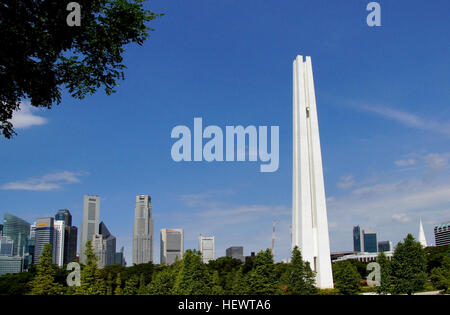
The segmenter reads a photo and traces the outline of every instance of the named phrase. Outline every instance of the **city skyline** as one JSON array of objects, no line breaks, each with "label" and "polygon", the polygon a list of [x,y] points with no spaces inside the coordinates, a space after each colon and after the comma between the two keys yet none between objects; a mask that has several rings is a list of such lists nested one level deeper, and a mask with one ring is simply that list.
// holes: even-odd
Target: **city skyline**
[{"label": "city skyline", "polygon": [[[25,105],[15,117],[18,134],[12,140],[1,139],[0,217],[9,212],[31,222],[38,218],[51,217],[57,209],[67,208],[72,212],[75,226],[81,227],[84,194],[101,195],[101,216],[117,239],[117,248],[124,246],[127,263],[132,263],[132,230],[136,194],[150,194],[153,202],[154,230],[183,227],[185,231],[185,248],[197,248],[198,234],[215,235],[216,256],[222,255],[229,246],[242,245],[247,253],[271,247],[272,221],[276,220],[275,257],[277,261],[289,257],[290,244],[292,165],[292,60],[300,52],[313,58],[321,138],[331,252],[352,249],[351,229],[356,224],[370,227],[395,244],[410,233],[417,237],[417,222],[421,216],[427,241],[434,243],[433,227],[448,220],[450,212],[449,123],[448,99],[450,46],[444,37],[449,22],[444,9],[449,1],[435,0],[423,10],[424,3],[414,0],[407,11],[401,2],[383,2],[383,26],[370,29],[365,22],[367,14],[364,2],[335,3],[286,1],[282,3],[242,3],[238,11],[229,3],[213,4],[195,0],[190,2],[154,0],[149,5],[153,11],[168,13],[153,24],[156,30],[142,47],[130,47],[124,55],[126,80],[120,83],[117,93],[105,97],[101,92],[80,102],[62,94],[62,104],[49,110],[37,110]],[[259,163],[176,163],[170,157],[172,127],[179,125],[192,126],[193,117],[203,117],[204,125],[280,125],[280,158],[277,172],[266,174],[259,172]],[[158,237],[154,232],[154,260],[159,262]],[[233,16],[233,23],[224,23],[228,16]]]}]

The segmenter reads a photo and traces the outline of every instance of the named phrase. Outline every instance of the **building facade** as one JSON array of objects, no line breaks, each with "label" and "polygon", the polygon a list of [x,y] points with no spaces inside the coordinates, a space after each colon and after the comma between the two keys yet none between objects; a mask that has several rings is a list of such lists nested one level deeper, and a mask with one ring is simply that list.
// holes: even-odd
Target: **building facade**
[{"label": "building facade", "polygon": [[244,261],[244,256],[243,252],[244,252],[243,246],[233,246],[226,249],[226,256],[229,257],[243,261]]},{"label": "building facade", "polygon": [[393,245],[391,241],[379,241],[378,244],[378,252],[389,252],[393,251]]},{"label": "building facade", "polygon": [[54,218],[48,217],[50,218],[40,218],[36,220],[35,236],[34,259],[34,263],[39,263],[40,257],[42,253],[44,247],[47,243],[51,245],[52,249],[52,262],[56,264],[56,236],[54,222]]},{"label": "building facade", "polygon": [[180,260],[182,259],[184,251],[184,229],[161,229],[160,234],[161,239],[160,258],[161,262],[169,265],[174,263],[177,259]]},{"label": "building facade", "polygon": [[76,226],[72,226],[72,216],[69,210],[63,209],[57,212],[55,216],[55,222],[64,222],[64,238],[62,260],[62,264],[67,264],[76,260],[77,242],[78,234],[78,230]]},{"label": "building facade", "polygon": [[84,203],[83,218],[81,227],[80,240],[80,262],[84,264],[86,259],[85,252],[86,241],[93,241],[94,235],[99,234],[99,228],[100,206],[100,197],[92,195],[84,195]]},{"label": "building facade", "polygon": [[61,268],[64,264],[65,240],[65,235],[66,225],[65,221],[59,220],[55,220],[54,223],[55,242],[54,247],[54,252],[53,254],[55,262],[53,262]]},{"label": "building facade", "polygon": [[378,252],[378,248],[377,235],[376,233],[369,231],[368,232],[364,231],[364,252],[371,253],[376,253]]},{"label": "building facade", "polygon": [[151,262],[153,261],[153,226],[154,224],[152,216],[152,208],[151,197],[147,195],[136,196],[136,200],[134,221],[133,228],[133,251],[132,260],[133,264],[139,264]]},{"label": "building facade", "polygon": [[21,257],[17,256],[10,257],[6,256],[0,256],[0,276],[2,276],[6,274],[10,274],[19,273],[23,271],[22,266],[23,266],[23,262]]},{"label": "building facade", "polygon": [[14,242],[13,249],[13,256],[23,256],[23,253],[26,240],[29,236],[30,230],[30,224],[27,222],[15,216],[8,213],[4,214],[3,228],[2,235],[10,238]]},{"label": "building facade", "polygon": [[353,242],[354,252],[364,252],[364,242],[363,231],[360,226],[354,226],[353,229]]},{"label": "building facade", "polygon": [[204,263],[208,263],[210,260],[214,260],[215,258],[215,244],[214,236],[211,237],[199,235],[199,250],[202,255],[202,259]]},{"label": "building facade", "polygon": [[99,258],[98,264],[99,268],[104,268],[103,267],[115,264],[116,254],[116,239],[110,232],[104,223],[105,222],[101,222],[99,226],[99,234],[95,234],[92,241],[93,247],[94,252]]},{"label": "building facade", "polygon": [[0,256],[13,256],[14,242],[10,237],[6,236],[1,236],[0,234]]},{"label": "building facade", "polygon": [[437,226],[434,229],[435,243],[436,246],[443,246],[450,245],[450,221],[448,222],[442,223],[441,225]]}]

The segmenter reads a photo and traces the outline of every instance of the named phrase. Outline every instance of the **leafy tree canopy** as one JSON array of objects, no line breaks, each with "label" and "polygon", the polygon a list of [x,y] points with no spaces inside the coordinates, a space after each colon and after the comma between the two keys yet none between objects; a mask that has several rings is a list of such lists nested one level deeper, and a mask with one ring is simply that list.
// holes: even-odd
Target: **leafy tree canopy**
[{"label": "leafy tree canopy", "polygon": [[49,108],[61,102],[61,90],[65,87],[71,96],[80,99],[96,92],[101,86],[108,95],[114,92],[119,80],[124,78],[123,54],[125,45],[132,43],[142,45],[149,35],[146,23],[161,16],[143,8],[143,0],[76,0],[81,6],[81,26],[68,26],[66,20],[69,13],[66,8],[68,2],[57,0],[1,0],[0,5],[0,131],[7,139],[15,134],[14,127],[9,120],[12,118],[13,112],[19,110],[22,102],[27,100],[32,106]]}]

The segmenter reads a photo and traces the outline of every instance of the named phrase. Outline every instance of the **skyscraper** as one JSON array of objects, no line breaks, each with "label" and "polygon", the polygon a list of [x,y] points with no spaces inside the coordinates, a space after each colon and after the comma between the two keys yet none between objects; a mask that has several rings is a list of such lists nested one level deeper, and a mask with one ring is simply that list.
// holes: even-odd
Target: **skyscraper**
[{"label": "skyscraper", "polygon": [[3,231],[2,235],[7,236],[14,242],[13,251],[13,256],[23,256],[24,247],[26,240],[29,236],[30,230],[30,224],[27,222],[11,214],[5,213],[4,216],[3,227]]},{"label": "skyscraper", "polygon": [[65,209],[61,209],[63,210],[58,210],[55,216],[55,226],[57,222],[64,222],[64,236],[63,251],[62,255],[63,259],[62,263],[67,264],[75,260],[76,256],[77,244],[77,238],[78,230],[76,226],[72,226],[72,216],[69,210]]},{"label": "skyscraper", "polygon": [[376,233],[369,230],[365,230],[363,231],[364,241],[364,252],[372,253],[376,253],[378,252],[378,248],[377,235]]},{"label": "skyscraper", "polygon": [[13,252],[14,244],[13,240],[7,236],[1,236],[0,234],[0,256],[13,256]]},{"label": "skyscraper", "polygon": [[99,227],[100,205],[100,197],[91,195],[84,195],[84,204],[83,219],[81,228],[80,239],[80,262],[84,264],[86,259],[85,252],[85,246],[87,241],[93,241],[94,234],[99,234]]},{"label": "skyscraper", "polygon": [[182,259],[184,251],[184,229],[161,229],[161,252],[160,257],[161,263],[173,264],[177,258]]},{"label": "skyscraper", "polygon": [[92,243],[94,253],[99,257],[98,265],[100,269],[106,266],[115,264],[116,246],[116,239],[110,232],[104,223],[105,222],[101,222],[99,226],[99,234],[96,234],[93,236]]},{"label": "skyscraper", "polygon": [[34,259],[35,263],[39,263],[40,257],[42,253],[45,244],[50,244],[52,248],[52,262],[56,264],[56,252],[55,248],[56,242],[56,238],[54,222],[54,218],[48,217],[50,218],[40,218],[36,220],[35,236],[35,240]]},{"label": "skyscraper", "polygon": [[121,265],[122,266],[126,266],[126,263],[124,253],[124,249],[123,245],[120,251],[121,252],[116,252],[115,257],[115,264]]},{"label": "skyscraper", "polygon": [[57,220],[55,220],[54,223],[55,240],[53,256],[55,257],[55,264],[59,266],[60,267],[62,267],[64,263],[65,241],[65,235],[66,225],[65,221]]},{"label": "skyscraper", "polygon": [[353,234],[354,252],[363,252],[374,253],[378,252],[377,233],[373,232],[368,228],[363,228],[358,225],[353,227]]},{"label": "skyscraper", "polygon": [[293,101],[293,200],[292,247],[298,246],[302,253],[304,260],[309,262],[311,267],[316,273],[316,285],[321,288],[333,288],[327,215],[322,162],[317,112],[311,58],[307,56],[305,62],[302,55],[296,57],[293,67],[293,82],[294,88]]},{"label": "skyscraper", "polygon": [[450,245],[450,221],[448,222],[442,223],[441,225],[437,226],[434,229],[435,243],[436,246],[443,246]]},{"label": "skyscraper", "polygon": [[354,226],[353,231],[353,237],[354,251],[357,252],[364,252],[364,242],[363,231],[360,226]]},{"label": "skyscraper", "polygon": [[153,261],[153,226],[151,197],[147,195],[140,195],[136,197],[135,214],[133,228],[133,264],[138,264],[147,263]]},{"label": "skyscraper", "polygon": [[214,260],[215,256],[215,251],[214,236],[210,237],[200,235],[199,238],[199,251],[200,251],[202,255],[202,259],[204,263],[208,263],[210,260]]}]

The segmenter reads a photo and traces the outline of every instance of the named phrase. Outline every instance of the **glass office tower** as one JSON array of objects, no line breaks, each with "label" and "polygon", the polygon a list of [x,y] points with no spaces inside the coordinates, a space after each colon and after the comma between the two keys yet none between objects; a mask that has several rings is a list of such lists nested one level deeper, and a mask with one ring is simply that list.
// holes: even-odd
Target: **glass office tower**
[{"label": "glass office tower", "polygon": [[30,224],[27,222],[11,214],[5,213],[4,215],[3,230],[2,235],[7,236],[14,242],[13,249],[13,256],[23,256],[23,252],[26,240],[28,239],[30,231]]}]

